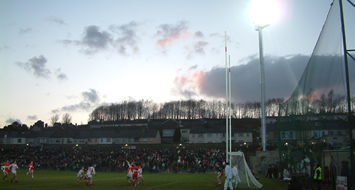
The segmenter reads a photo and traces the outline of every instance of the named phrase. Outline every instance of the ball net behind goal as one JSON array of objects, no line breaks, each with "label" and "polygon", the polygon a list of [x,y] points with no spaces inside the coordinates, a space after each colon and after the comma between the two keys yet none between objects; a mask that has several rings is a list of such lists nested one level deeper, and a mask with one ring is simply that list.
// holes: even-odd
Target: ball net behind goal
[{"label": "ball net behind goal", "polygon": [[[255,178],[250,169],[245,159],[244,154],[243,152],[229,152],[230,164],[230,165],[232,168],[236,165],[238,169],[238,173],[240,181],[237,185],[237,188],[261,188],[263,185],[259,183],[259,181]],[[233,180],[233,187],[236,188],[236,181],[234,180],[238,180],[238,179],[234,177]]]},{"label": "ball net behind goal", "polygon": [[[323,167],[328,166],[323,160],[324,151],[331,150],[348,146],[354,140],[350,138],[351,128],[354,129],[354,124],[350,122],[348,115],[354,115],[349,107],[354,109],[355,75],[355,51],[350,49],[355,47],[354,32],[346,30],[346,39],[342,32],[341,8],[344,7],[344,11],[345,29],[355,28],[355,23],[351,18],[347,17],[347,11],[355,11],[355,6],[343,0],[343,5],[337,0],[335,0],[332,4],[313,52],[301,77],[295,89],[288,100],[284,103],[280,104],[277,125],[277,134],[279,155],[282,169],[289,169],[292,175],[304,176],[307,177],[311,175],[311,168],[316,163],[321,163]],[[347,149],[349,155],[354,154],[354,150],[350,149],[352,153]],[[348,83],[351,90],[347,90]],[[345,40],[347,47],[343,46]],[[349,160],[350,164],[354,160]]]}]

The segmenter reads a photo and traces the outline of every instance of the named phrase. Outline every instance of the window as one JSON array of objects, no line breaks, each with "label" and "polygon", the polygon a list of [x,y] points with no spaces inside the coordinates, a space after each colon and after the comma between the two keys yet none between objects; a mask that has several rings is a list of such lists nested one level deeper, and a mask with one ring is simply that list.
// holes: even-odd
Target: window
[{"label": "window", "polygon": [[56,143],[60,143],[60,139],[56,139],[55,143],[56,141]]},{"label": "window", "polygon": [[17,139],[18,144],[19,143],[22,143],[22,139]]},{"label": "window", "polygon": [[139,138],[134,138],[134,142],[139,142]]},{"label": "window", "polygon": [[40,143],[46,143],[46,139],[44,138],[40,138]]},{"label": "window", "polygon": [[243,137],[245,135],[242,133],[238,133],[239,138],[240,137]]},{"label": "window", "polygon": [[293,136],[293,132],[290,132],[289,135],[289,136],[292,140]]},{"label": "window", "polygon": [[143,142],[148,142],[148,139],[147,138],[143,138],[142,141]]},{"label": "window", "polygon": [[246,133],[246,134],[248,138],[250,134],[248,133]]},{"label": "window", "polygon": [[111,138],[106,138],[106,142],[111,142]]},{"label": "window", "polygon": [[285,132],[282,132],[281,134],[281,138],[285,138]]},{"label": "window", "polygon": [[203,134],[198,134],[198,137],[203,137]]},{"label": "window", "polygon": [[33,137],[32,139],[31,137],[29,140],[30,143],[33,143],[34,141]]},{"label": "window", "polygon": [[67,140],[67,143],[72,143],[71,139],[69,137]]},{"label": "window", "polygon": [[212,133],[208,133],[207,136],[207,137],[211,138],[212,137]]},{"label": "window", "polygon": [[187,133],[187,130],[182,130],[181,133]]}]

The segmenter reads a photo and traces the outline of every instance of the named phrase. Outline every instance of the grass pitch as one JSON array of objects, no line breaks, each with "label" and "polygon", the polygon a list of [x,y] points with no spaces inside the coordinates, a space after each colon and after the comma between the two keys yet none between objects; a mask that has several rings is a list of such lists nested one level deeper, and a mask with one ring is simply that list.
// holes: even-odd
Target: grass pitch
[{"label": "grass pitch", "polygon": [[[135,187],[133,186],[129,186],[126,177],[126,173],[108,172],[97,172],[97,177],[94,176],[94,184],[92,187],[86,186],[84,180],[81,180],[79,184],[76,184],[77,176],[76,178],[77,171],[49,171],[43,170],[35,172],[34,179],[30,175],[26,175],[27,170],[17,170],[18,178],[18,183],[10,182],[10,179],[13,177],[11,173],[7,181],[0,179],[0,188],[6,190],[4,189],[14,190],[18,189],[53,190],[70,190],[93,189],[112,190],[110,189],[130,190],[134,189],[155,190],[163,190],[167,189],[172,190],[187,190],[191,189],[196,190],[223,190],[223,184],[221,186],[217,186],[217,174],[186,174],[178,173],[180,174],[170,173],[171,174],[163,173],[159,174],[143,173],[145,184],[141,184]],[[263,184],[262,190],[282,190],[287,189],[287,183],[277,179],[271,179],[267,178],[263,175],[256,175],[260,178],[259,182]],[[243,190],[244,188],[236,188]]]}]

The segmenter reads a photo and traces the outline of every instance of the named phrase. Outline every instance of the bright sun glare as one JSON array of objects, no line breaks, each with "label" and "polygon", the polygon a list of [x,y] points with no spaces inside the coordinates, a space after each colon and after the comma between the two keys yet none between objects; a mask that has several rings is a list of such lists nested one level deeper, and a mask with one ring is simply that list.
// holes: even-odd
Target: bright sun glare
[{"label": "bright sun glare", "polygon": [[258,26],[262,26],[269,25],[275,22],[280,16],[280,6],[277,0],[252,0],[252,1],[249,8],[249,17],[253,25]]}]

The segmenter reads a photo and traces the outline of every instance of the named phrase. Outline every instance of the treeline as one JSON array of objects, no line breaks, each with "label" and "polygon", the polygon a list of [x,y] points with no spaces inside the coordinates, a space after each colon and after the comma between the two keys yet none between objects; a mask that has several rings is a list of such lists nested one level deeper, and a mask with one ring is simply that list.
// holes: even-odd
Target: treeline
[{"label": "treeline", "polygon": [[[156,103],[150,100],[141,100],[139,101],[125,101],[121,103],[117,103],[108,105],[104,105],[97,108],[89,115],[89,121],[101,119],[108,121],[126,120],[145,119],[197,119],[202,118],[221,119],[226,118],[226,110],[225,101],[218,100],[214,101],[196,100],[188,100],[172,101],[165,103]],[[232,118],[261,118],[261,106],[260,102],[248,102],[246,103],[231,103],[231,112]],[[279,109],[279,104],[284,102],[284,98],[274,98],[266,101],[266,116],[277,116]]]},{"label": "treeline", "polygon": [[[203,118],[218,119],[222,119],[226,118],[226,102],[221,100],[208,101],[202,100],[195,100],[192,99],[188,100],[172,101],[165,103],[156,103],[150,100],[130,101],[125,101],[121,103],[100,106],[93,111],[89,116],[89,121],[101,119],[108,121],[126,120],[145,119],[198,119]],[[283,116],[285,109],[292,110],[290,113],[298,115],[302,115],[310,113],[317,114],[340,114],[347,113],[347,100],[345,96],[335,95],[334,90],[330,90],[328,94],[321,94],[318,98],[313,91],[309,93],[303,98],[297,101],[291,98],[286,104],[284,98],[276,98],[268,99],[265,103],[266,117],[277,117],[280,112]],[[251,118],[261,118],[261,102],[247,102],[245,103],[231,103],[231,117],[236,119]],[[353,108],[355,105],[355,99],[353,96],[351,102]],[[284,104],[283,109],[279,110],[280,104]],[[293,110],[299,110],[303,108],[302,112]]]}]

